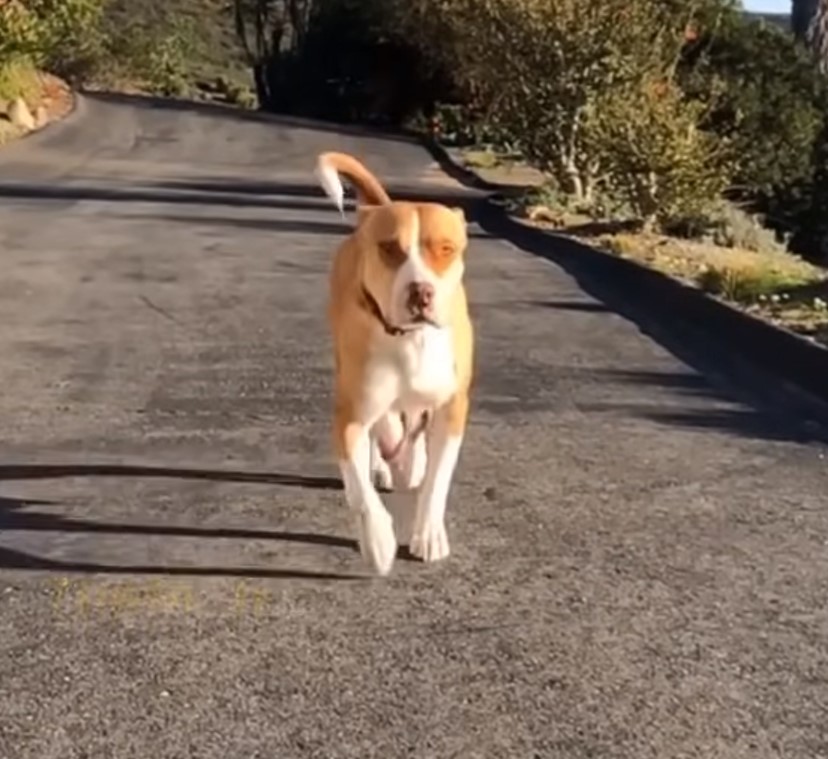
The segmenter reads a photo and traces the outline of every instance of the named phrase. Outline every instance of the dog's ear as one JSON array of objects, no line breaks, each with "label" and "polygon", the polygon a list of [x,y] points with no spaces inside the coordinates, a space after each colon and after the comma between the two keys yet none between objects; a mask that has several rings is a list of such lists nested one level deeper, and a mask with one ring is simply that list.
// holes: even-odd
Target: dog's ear
[{"label": "dog's ear", "polygon": [[452,207],[451,209],[453,212],[461,221],[466,222],[466,217],[463,208],[459,207]]},{"label": "dog's ear", "polygon": [[356,207],[357,227],[361,226],[378,208],[382,207],[378,205],[373,205],[361,204]]}]

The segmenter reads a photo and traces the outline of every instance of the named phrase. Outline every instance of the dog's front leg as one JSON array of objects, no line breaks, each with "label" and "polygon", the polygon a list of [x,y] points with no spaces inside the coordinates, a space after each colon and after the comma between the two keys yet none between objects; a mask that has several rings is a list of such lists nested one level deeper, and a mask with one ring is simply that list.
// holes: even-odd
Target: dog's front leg
[{"label": "dog's front leg", "polygon": [[357,420],[348,411],[337,411],[335,434],[339,465],[349,508],[356,518],[358,525],[360,550],[363,556],[378,574],[386,575],[390,572],[396,555],[397,545],[391,516],[385,508],[372,482],[371,469],[371,448],[370,425]]},{"label": "dog's front leg", "polygon": [[418,494],[416,517],[410,545],[411,554],[427,562],[436,561],[446,558],[450,551],[445,522],[445,514],[448,494],[457,463],[464,434],[468,408],[468,397],[463,393],[455,396],[449,403],[437,410],[426,435],[426,464],[425,475]]}]

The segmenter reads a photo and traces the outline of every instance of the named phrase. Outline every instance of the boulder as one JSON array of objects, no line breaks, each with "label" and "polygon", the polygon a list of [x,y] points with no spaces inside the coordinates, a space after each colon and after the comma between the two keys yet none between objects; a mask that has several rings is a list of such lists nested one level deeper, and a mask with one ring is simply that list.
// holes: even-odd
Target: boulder
[{"label": "boulder", "polygon": [[27,105],[22,98],[16,98],[10,105],[8,109],[8,117],[12,124],[26,130],[33,130],[36,126],[35,119]]}]

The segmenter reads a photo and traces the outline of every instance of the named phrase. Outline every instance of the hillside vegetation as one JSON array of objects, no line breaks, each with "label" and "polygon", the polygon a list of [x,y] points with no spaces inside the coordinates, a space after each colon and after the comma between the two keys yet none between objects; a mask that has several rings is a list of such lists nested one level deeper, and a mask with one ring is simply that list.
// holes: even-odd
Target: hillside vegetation
[{"label": "hillside vegetation", "polygon": [[34,72],[44,70],[57,75],[77,86],[143,92],[172,96],[211,97],[249,106],[254,106],[249,68],[235,32],[233,6],[219,0],[0,0],[0,100],[8,101],[23,94],[31,102],[39,101],[39,93]]}]

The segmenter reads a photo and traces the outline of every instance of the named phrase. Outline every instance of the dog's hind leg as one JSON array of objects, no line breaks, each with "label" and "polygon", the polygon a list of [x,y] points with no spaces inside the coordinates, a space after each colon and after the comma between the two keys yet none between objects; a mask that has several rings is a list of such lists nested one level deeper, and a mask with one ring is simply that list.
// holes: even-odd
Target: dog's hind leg
[{"label": "dog's hind leg", "polygon": [[390,466],[385,460],[381,451],[379,442],[376,435],[372,432],[371,437],[371,470],[372,480],[376,488],[380,491],[389,492],[394,489],[394,482]]}]

